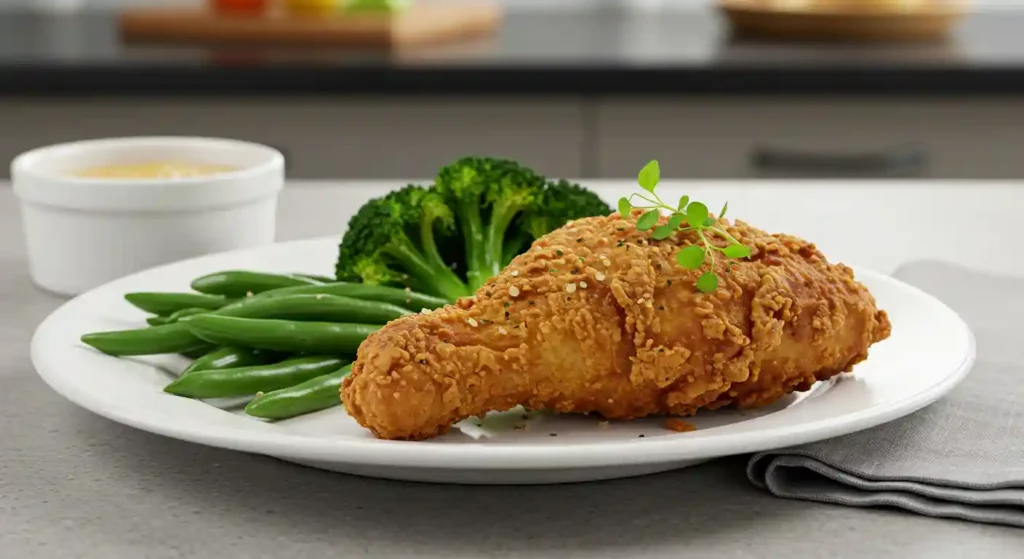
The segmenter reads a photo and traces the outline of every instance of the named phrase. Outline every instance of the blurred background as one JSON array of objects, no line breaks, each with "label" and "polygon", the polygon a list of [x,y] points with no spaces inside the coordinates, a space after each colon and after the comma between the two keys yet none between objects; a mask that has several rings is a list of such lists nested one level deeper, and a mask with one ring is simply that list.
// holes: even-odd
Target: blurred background
[{"label": "blurred background", "polygon": [[[736,0],[560,0],[499,0],[502,15],[493,27],[463,36],[395,44],[339,44],[331,39],[219,41],[125,35],[123,13],[148,7],[173,7],[199,14],[209,3],[195,0],[0,0],[0,160],[41,145],[93,137],[172,134],[232,137],[266,143],[285,151],[290,178],[410,178],[431,176],[441,164],[468,153],[513,157],[551,176],[629,178],[649,159],[661,159],[665,175],[675,178],[1015,178],[1024,176],[1024,104],[1024,4],[1010,0]],[[441,20],[409,9],[410,26]],[[185,36],[207,24],[189,19]]]}]

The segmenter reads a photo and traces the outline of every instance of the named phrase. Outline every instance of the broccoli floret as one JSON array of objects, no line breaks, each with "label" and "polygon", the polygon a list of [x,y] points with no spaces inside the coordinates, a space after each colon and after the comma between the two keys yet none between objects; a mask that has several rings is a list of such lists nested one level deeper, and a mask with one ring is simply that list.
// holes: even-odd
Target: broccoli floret
[{"label": "broccoli floret", "polygon": [[508,265],[515,257],[527,250],[535,239],[563,226],[569,221],[585,217],[611,214],[611,208],[598,196],[578,184],[563,180],[548,182],[542,194],[532,208],[517,219],[513,232],[508,235],[504,249],[503,267]]},{"label": "broccoli floret", "polygon": [[578,184],[563,180],[555,182],[548,182],[540,200],[533,210],[524,216],[523,227],[534,238],[538,238],[557,228],[564,226],[569,221],[585,217],[611,214],[611,208],[597,195]]},{"label": "broccoli floret", "polygon": [[535,172],[512,161],[485,157],[465,157],[441,169],[436,180],[435,187],[453,209],[465,245],[466,279],[470,289],[475,290],[501,270],[505,262],[506,238],[515,219],[525,211],[533,209],[543,195],[545,178]]},{"label": "broccoli floret", "polygon": [[550,182],[535,172],[512,161],[489,158],[472,157],[462,159],[441,169],[434,187],[426,188],[411,185],[365,204],[350,221],[348,230],[342,239],[336,271],[338,280],[403,286],[452,300],[472,294],[517,255],[527,249],[533,240],[577,218],[610,213],[610,209],[599,197],[580,186],[566,181]]},{"label": "broccoli floret", "polygon": [[348,230],[342,240],[336,270],[337,280],[342,281],[356,281],[375,284],[402,285],[452,300],[471,294],[467,286],[452,270],[441,254],[436,235],[448,236],[454,233],[455,223],[451,209],[436,192],[416,186],[409,186],[365,204],[350,221]]}]

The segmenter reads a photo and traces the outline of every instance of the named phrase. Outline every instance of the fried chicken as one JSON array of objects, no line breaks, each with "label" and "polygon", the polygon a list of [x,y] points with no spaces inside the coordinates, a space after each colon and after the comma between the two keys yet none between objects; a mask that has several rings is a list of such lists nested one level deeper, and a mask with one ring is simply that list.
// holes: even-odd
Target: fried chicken
[{"label": "fried chicken", "polygon": [[729,270],[720,256],[715,266],[721,285],[711,294],[694,289],[699,272],[681,268],[674,259],[681,247],[699,242],[693,233],[680,232],[662,241],[653,241],[648,231],[637,231],[635,217],[614,215],[577,220],[541,238],[475,294],[429,314],[413,315],[394,320],[362,343],[351,375],[343,382],[342,395],[350,415],[380,438],[421,440],[442,434],[459,420],[517,406],[569,413],[595,412],[609,419],[631,419],[650,415],[689,416],[701,408],[761,406],[847,370],[867,357],[869,346],[889,336],[889,319],[847,266],[829,263],[813,244],[787,235],[770,235],[744,223],[719,220],[719,225],[754,252],[749,259],[734,260]]}]

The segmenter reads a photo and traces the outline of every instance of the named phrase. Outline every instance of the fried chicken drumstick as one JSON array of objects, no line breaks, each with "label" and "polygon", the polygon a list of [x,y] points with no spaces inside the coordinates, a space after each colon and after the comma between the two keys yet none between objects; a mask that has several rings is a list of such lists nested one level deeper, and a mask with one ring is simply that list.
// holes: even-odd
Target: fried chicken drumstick
[{"label": "fried chicken drumstick", "polygon": [[738,221],[731,225],[721,219],[718,224],[754,252],[749,259],[734,261],[729,272],[720,260],[715,269],[722,281],[714,293],[701,293],[693,287],[700,272],[681,268],[674,259],[681,247],[698,242],[693,233],[680,232],[660,242],[636,228],[636,216],[614,215],[577,220],[541,238],[473,296],[431,313],[399,318],[372,335],[360,347],[352,375],[343,381],[342,396],[350,415],[380,438],[417,440],[438,436],[462,419],[516,406],[565,412],[594,412],[610,419],[630,419],[655,414],[689,416],[701,408],[761,406],[847,370],[867,357],[869,345],[889,337],[889,319],[847,266],[829,263],[813,244],[788,235],[771,235]]}]

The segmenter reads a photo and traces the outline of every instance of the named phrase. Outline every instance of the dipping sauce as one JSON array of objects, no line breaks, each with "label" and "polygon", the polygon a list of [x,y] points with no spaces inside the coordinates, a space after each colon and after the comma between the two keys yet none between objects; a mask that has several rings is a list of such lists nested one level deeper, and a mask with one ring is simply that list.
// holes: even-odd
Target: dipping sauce
[{"label": "dipping sauce", "polygon": [[240,169],[233,166],[179,162],[149,162],[147,163],[117,164],[88,168],[74,173],[74,176],[85,178],[135,179],[168,179],[204,176],[234,171]]}]

